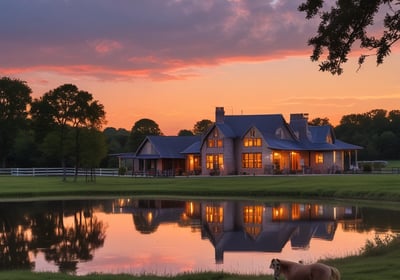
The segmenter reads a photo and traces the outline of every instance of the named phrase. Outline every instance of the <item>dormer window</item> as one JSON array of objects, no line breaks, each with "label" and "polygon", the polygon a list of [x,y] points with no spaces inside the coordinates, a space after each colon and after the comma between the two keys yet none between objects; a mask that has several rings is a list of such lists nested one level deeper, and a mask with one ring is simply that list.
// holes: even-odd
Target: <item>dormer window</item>
[{"label": "dormer window", "polygon": [[246,147],[261,147],[262,145],[262,138],[258,137],[257,137],[255,129],[251,129],[248,134],[243,140],[243,146]]},{"label": "dormer window", "polygon": [[214,130],[210,135],[210,136],[207,141],[207,147],[212,148],[219,148],[223,147],[223,141],[220,137],[219,139],[219,134],[218,129],[214,129]]},{"label": "dormer window", "polygon": [[275,135],[278,139],[284,139],[284,132],[282,128],[278,128],[277,130],[276,128]]},{"label": "dormer window", "polygon": [[213,133],[213,137],[216,138],[218,138],[219,134],[217,129],[214,129]]}]

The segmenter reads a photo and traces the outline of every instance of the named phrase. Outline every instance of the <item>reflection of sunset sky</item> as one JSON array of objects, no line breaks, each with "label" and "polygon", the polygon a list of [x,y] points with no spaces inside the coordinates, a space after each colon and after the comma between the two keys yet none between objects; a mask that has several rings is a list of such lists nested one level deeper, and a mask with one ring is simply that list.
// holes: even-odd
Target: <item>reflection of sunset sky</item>
[{"label": "reflection of sunset sky", "polygon": [[[353,113],[362,113],[379,108],[391,110],[400,108],[400,96],[398,79],[399,51],[395,48],[383,65],[376,67],[373,56],[369,58],[361,70],[357,72],[357,57],[351,57],[342,76],[336,77],[318,71],[318,64],[310,62],[311,48],[307,46],[307,40],[314,34],[317,27],[316,22],[304,20],[306,15],[297,11],[300,0],[256,1],[202,1],[146,0],[124,1],[94,0],[43,1],[2,0],[0,12],[0,29],[2,36],[0,47],[1,75],[15,77],[27,81],[32,88],[36,97],[65,83],[75,83],[80,89],[88,91],[106,107],[108,126],[130,129],[139,118],[150,118],[157,122],[165,135],[176,135],[180,129],[192,129],[195,122],[205,118],[214,120],[214,107],[225,106],[227,114],[264,114],[308,112],[311,118],[328,117],[333,124],[337,124],[341,116]],[[375,30],[379,30],[380,21],[376,20]]]},{"label": "reflection of sunset sky", "polygon": [[[200,232],[193,233],[189,227],[185,228],[181,228],[176,224],[162,224],[158,227],[156,232],[149,234],[142,234],[135,230],[132,214],[105,215],[97,213],[96,215],[100,220],[107,219],[108,228],[106,232],[106,238],[104,247],[95,251],[93,261],[79,265],[78,274],[84,274],[91,271],[102,271],[116,273],[124,272],[140,274],[143,273],[162,273],[171,274],[205,268],[213,262],[214,254],[212,246],[204,246],[204,243],[208,243],[208,240],[201,240]],[[198,254],[198,258],[192,255],[194,251]],[[156,240],[150,238],[157,238],[157,242]]]},{"label": "reflection of sunset sky", "polygon": [[[190,227],[181,227],[175,223],[161,223],[156,231],[150,234],[140,234],[135,228],[132,214],[113,214],[95,213],[96,217],[107,225],[105,242],[103,247],[95,250],[93,261],[78,263],[78,274],[85,274],[93,272],[109,273],[158,274],[172,274],[187,272],[222,270],[226,272],[234,272],[247,274],[262,273],[271,273],[267,265],[271,258],[277,257],[295,261],[302,260],[307,263],[321,258],[343,256],[356,253],[365,243],[367,239],[373,239],[375,231],[359,233],[352,231],[343,231],[342,224],[338,224],[333,241],[329,241],[312,238],[308,250],[292,250],[289,239],[281,253],[253,252],[225,252],[223,264],[215,264],[215,255],[214,248],[210,241],[206,239],[202,240],[200,230],[193,231]],[[36,271],[58,270],[55,266],[44,261],[42,254],[38,254],[36,261]]]}]

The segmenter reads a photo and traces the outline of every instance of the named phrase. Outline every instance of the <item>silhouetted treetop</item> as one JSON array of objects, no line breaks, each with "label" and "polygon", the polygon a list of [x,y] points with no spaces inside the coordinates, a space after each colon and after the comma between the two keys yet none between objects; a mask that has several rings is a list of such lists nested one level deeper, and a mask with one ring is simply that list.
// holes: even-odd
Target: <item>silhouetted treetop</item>
[{"label": "silhouetted treetop", "polygon": [[[327,49],[328,53],[319,66],[321,71],[328,71],[334,74],[340,75],[343,71],[342,64],[348,61],[348,56],[357,41],[360,43],[359,47],[368,52],[360,55],[358,62],[360,66],[364,63],[366,57],[372,55],[376,55],[376,61],[378,65],[383,63],[384,59],[390,54],[392,45],[396,43],[400,38],[400,0],[354,0],[350,1],[344,0],[335,1],[332,7],[327,7],[333,1],[319,0],[308,0],[299,6],[299,11],[305,12],[307,20],[318,16],[320,19],[317,35],[308,40],[308,44],[314,47],[311,57],[311,61],[319,61]],[[372,30],[369,28],[375,24],[375,20],[380,13],[385,14],[383,22],[383,34],[377,35],[376,29]]]}]

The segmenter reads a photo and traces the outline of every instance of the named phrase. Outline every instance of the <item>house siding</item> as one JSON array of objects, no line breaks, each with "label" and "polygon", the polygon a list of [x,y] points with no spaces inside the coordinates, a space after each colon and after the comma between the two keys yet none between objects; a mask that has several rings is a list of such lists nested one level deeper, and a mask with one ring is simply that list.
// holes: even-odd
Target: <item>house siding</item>
[{"label": "house siding", "polygon": [[223,143],[224,143],[223,153],[224,155],[224,169],[221,173],[221,175],[232,175],[237,173],[237,168],[236,170],[235,162],[237,162],[234,152],[234,140],[230,138],[224,137]]},{"label": "house siding", "polygon": [[[247,174],[259,175],[264,174],[318,173],[333,173],[346,171],[358,162],[356,150],[363,148],[336,139],[332,127],[328,126],[308,126],[308,114],[292,114],[289,125],[281,114],[263,115],[240,115],[226,116],[223,107],[216,107],[216,121],[206,134],[196,139],[174,136],[149,136],[142,144],[133,158],[135,162],[131,168],[138,171],[154,170],[163,172],[170,171],[174,174],[226,175]],[[355,161],[351,160],[353,151],[355,156]]]}]

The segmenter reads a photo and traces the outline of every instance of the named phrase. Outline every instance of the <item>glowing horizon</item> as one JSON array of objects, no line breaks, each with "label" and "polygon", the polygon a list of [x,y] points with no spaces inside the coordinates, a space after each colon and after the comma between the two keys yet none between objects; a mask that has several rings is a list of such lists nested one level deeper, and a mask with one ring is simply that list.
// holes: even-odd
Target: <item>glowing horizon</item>
[{"label": "glowing horizon", "polygon": [[376,67],[374,57],[369,58],[359,71],[356,57],[352,57],[346,65],[344,74],[338,77],[318,71],[318,65],[310,61],[311,48],[307,46],[307,39],[315,33],[316,21],[307,21],[297,9],[302,0],[257,1],[157,0],[114,2],[108,0],[84,1],[38,1],[4,0],[1,5],[0,29],[2,33],[2,43],[0,47],[1,75],[25,80],[32,89],[34,99],[65,83],[75,84],[78,88],[89,92],[106,108],[107,127],[131,129],[135,122],[142,118],[149,118],[155,121],[165,135],[175,135],[182,129],[192,129],[195,123],[203,119],[214,120],[215,107],[224,107],[227,115],[236,114],[283,114],[287,121],[290,113],[309,113],[310,119],[327,117],[333,125],[337,125],[343,115],[367,112],[374,109],[394,110],[400,108],[400,93],[397,72],[400,56],[398,49],[394,49],[383,65]]}]

